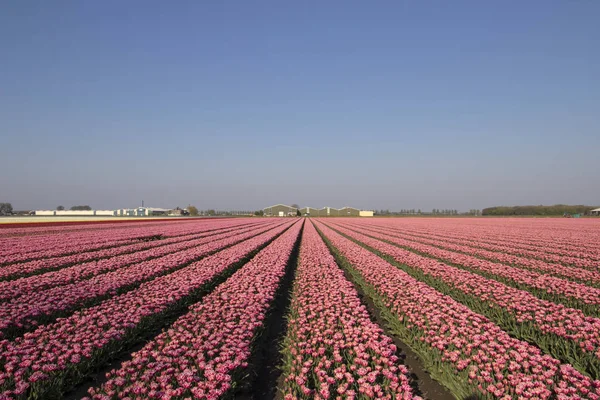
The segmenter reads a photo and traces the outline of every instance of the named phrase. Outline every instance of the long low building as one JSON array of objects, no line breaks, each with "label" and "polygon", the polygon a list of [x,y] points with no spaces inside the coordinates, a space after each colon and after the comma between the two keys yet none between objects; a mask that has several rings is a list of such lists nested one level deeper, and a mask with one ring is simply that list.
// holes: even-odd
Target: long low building
[{"label": "long low building", "polygon": [[266,216],[277,216],[281,217],[288,216],[296,216],[299,209],[301,216],[314,217],[373,217],[374,211],[362,210],[352,207],[344,207],[340,209],[332,207],[324,207],[320,209],[309,207],[305,207],[298,209],[294,207],[282,204],[278,204],[263,209],[263,214]]},{"label": "long low building", "polygon": [[298,209],[294,207],[289,206],[282,204],[277,204],[272,206],[264,208],[262,213],[266,216],[275,216],[279,217],[292,216],[296,216]]},{"label": "long low building", "polygon": [[37,210],[34,212],[36,216],[116,216],[116,211],[112,210]]},{"label": "long low building", "polygon": [[[128,216],[126,217],[135,216],[146,216],[177,215],[172,213],[171,214],[172,209],[148,207],[139,207],[137,208],[129,208],[114,210],[37,210],[33,212],[37,216]],[[183,212],[179,214],[183,214]]]},{"label": "long low building", "polygon": [[125,209],[121,209],[117,210],[115,215],[120,216],[152,216],[169,215],[171,209],[160,208],[148,207],[137,207],[139,208]]}]

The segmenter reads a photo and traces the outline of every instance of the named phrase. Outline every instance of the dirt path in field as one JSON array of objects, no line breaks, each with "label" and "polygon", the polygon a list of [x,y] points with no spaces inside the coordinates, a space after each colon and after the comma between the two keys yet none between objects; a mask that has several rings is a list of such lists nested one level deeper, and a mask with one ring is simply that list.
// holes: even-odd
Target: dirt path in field
[{"label": "dirt path in field", "polygon": [[286,271],[270,312],[264,323],[265,328],[261,334],[251,357],[251,372],[249,385],[234,393],[235,400],[272,400],[281,398],[278,388],[281,375],[280,367],[282,362],[281,344],[287,333],[287,316],[289,312],[293,284],[295,277],[299,259],[299,252],[304,228],[302,228],[287,265]]},{"label": "dirt path in field", "polygon": [[360,287],[354,282],[349,272],[343,269],[347,279],[354,283],[354,285],[359,294],[362,303],[366,306],[371,317],[384,331],[386,335],[393,339],[394,343],[400,351],[400,357],[405,365],[410,369],[411,377],[416,384],[417,394],[427,399],[438,400],[455,400],[456,398],[443,386],[432,378],[418,355],[408,346],[391,333],[387,327],[387,323],[370,297],[364,293]]},{"label": "dirt path in field", "polygon": [[[135,352],[140,350],[163,331],[169,329],[177,319],[189,311],[189,307],[200,302],[219,285],[225,282],[229,277],[242,268],[257,254],[270,244],[275,241],[288,230],[291,226],[249,253],[238,261],[230,265],[225,271],[206,282],[203,286],[171,306],[161,315],[157,322],[151,323],[145,328],[141,329],[134,335],[126,341],[122,342],[120,347],[111,353],[105,355],[106,361],[97,363],[98,365],[79,382],[64,394],[60,399],[67,400],[75,400],[87,396],[90,388],[100,386],[107,381],[106,374],[112,370],[120,368],[123,363],[132,359]],[[291,270],[295,271],[295,267],[288,270],[284,279],[292,279],[286,276]],[[291,259],[297,258],[297,249],[296,254],[292,253]],[[299,249],[299,240],[295,246]]]},{"label": "dirt path in field", "polygon": [[[431,400],[456,400],[456,397],[449,392],[442,384],[432,378],[420,357],[406,344],[394,335],[390,330],[387,322],[382,315],[379,309],[372,300],[355,281],[347,269],[341,266],[335,253],[331,253],[349,281],[352,282],[359,295],[360,300],[367,308],[372,320],[380,326],[386,335],[392,339],[399,350],[398,355],[409,369],[411,373],[410,375],[413,381],[415,390],[415,394]],[[317,231],[323,236],[319,230]],[[329,248],[330,245],[326,242]]]}]

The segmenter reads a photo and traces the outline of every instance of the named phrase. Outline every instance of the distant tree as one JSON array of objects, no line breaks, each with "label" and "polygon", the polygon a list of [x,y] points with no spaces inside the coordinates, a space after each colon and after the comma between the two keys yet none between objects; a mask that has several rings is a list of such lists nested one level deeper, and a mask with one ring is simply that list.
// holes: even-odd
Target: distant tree
[{"label": "distant tree", "polygon": [[302,215],[300,210],[298,209],[297,208],[296,215],[296,216],[301,217]]},{"label": "distant tree", "polygon": [[595,207],[593,206],[579,205],[569,205],[557,204],[559,205],[546,206],[542,205],[514,206],[504,206],[485,208],[482,210],[477,210],[478,215],[492,215],[490,216],[501,215],[505,216],[508,215],[536,215],[540,216],[574,214],[585,214]]},{"label": "distant tree", "polygon": [[187,209],[191,217],[192,216],[198,216],[198,209],[194,206],[188,206]]},{"label": "distant tree", "polygon": [[78,206],[73,206],[72,205],[71,210],[76,211],[88,211],[93,209],[88,205],[76,205]]},{"label": "distant tree", "polygon": [[206,215],[210,216],[214,216],[216,215],[216,211],[214,209],[210,209],[206,211]]},{"label": "distant tree", "polygon": [[422,213],[421,209],[418,209],[418,214],[422,214]]},{"label": "distant tree", "polygon": [[7,215],[12,214],[13,210],[11,203],[0,203],[0,215]]},{"label": "distant tree", "polygon": [[262,210],[257,210],[259,211],[255,211],[254,214],[256,216],[262,216],[264,215],[264,211]]},{"label": "distant tree", "polygon": [[61,205],[60,205],[55,209],[61,211],[65,210],[65,207]]}]

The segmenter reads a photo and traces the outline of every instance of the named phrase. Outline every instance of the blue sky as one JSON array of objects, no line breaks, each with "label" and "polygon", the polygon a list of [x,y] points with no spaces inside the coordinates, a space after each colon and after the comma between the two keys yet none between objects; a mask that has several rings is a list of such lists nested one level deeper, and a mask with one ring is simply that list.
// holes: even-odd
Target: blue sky
[{"label": "blue sky", "polygon": [[114,1],[92,2],[60,1],[3,2],[0,14],[0,168],[0,201],[10,201],[17,210],[89,204],[96,208],[134,207],[143,199],[147,205],[166,207],[194,204],[200,208],[257,209],[276,203],[295,203],[317,207],[350,205],[362,208],[454,208],[462,210],[497,205],[570,203],[600,204],[600,186],[597,178],[600,162],[600,1],[467,1],[293,2]]}]

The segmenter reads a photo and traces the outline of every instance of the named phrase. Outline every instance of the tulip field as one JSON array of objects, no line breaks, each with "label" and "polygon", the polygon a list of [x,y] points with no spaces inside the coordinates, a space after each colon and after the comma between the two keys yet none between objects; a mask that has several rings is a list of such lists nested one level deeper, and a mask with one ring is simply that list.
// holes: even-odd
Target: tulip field
[{"label": "tulip field", "polygon": [[75,224],[50,223],[37,226],[0,225],[0,400],[16,399],[442,399],[600,399],[600,219],[461,218],[256,218],[154,220]]}]

